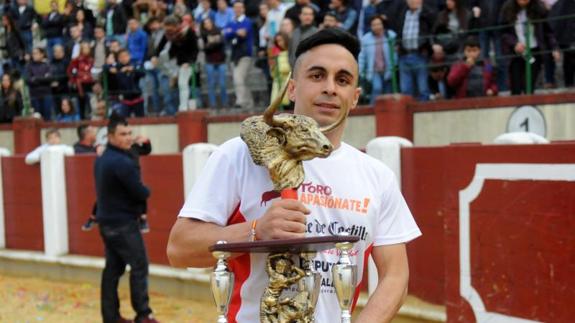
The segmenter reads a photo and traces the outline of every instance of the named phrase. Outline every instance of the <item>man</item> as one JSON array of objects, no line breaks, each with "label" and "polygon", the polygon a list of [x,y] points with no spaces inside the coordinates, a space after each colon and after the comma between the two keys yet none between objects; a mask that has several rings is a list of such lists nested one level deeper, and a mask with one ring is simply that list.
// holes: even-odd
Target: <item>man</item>
[{"label": "man", "polygon": [[233,6],[235,16],[234,21],[227,25],[223,32],[225,38],[232,44],[232,50],[231,59],[233,63],[233,79],[236,96],[236,107],[247,108],[252,108],[254,103],[251,91],[247,83],[247,79],[252,63],[254,39],[253,25],[250,19],[245,16],[245,5],[240,1],[236,1]]},{"label": "man", "polygon": [[285,14],[285,18],[289,18],[295,26],[299,26],[301,23],[301,13],[304,7],[308,7],[312,8],[314,17],[318,17],[320,12],[320,8],[310,0],[297,0],[293,6],[287,10]]},{"label": "man", "polygon": [[106,261],[102,276],[101,287],[101,312],[104,323],[129,322],[133,321],[122,318],[119,311],[120,305],[117,291],[119,279],[124,274],[127,263],[131,266],[130,277],[130,292],[132,307],[137,314],[134,322],[157,322],[152,315],[152,311],[149,306],[148,285],[148,260],[145,245],[139,228],[138,219],[142,213],[144,203],[150,194],[149,189],[142,183],[140,171],[129,151],[133,143],[132,131],[125,119],[113,115],[107,127],[108,135],[108,142],[107,147],[101,157],[96,160],[94,170],[98,206],[96,216],[101,236],[105,246],[105,255]]},{"label": "man", "polygon": [[423,6],[423,0],[406,0],[408,7],[403,10],[400,14],[400,23],[398,27],[398,34],[401,38],[399,42],[399,53],[400,87],[403,94],[410,95],[414,97],[418,96],[421,101],[429,100],[430,94],[428,83],[428,74],[427,67],[429,59],[431,55],[431,45],[430,38],[434,21],[433,13],[425,6]]},{"label": "man", "polygon": [[345,30],[353,34],[357,32],[358,19],[358,15],[356,10],[349,4],[350,0],[331,0],[330,8],[337,18],[340,23],[339,26]]},{"label": "man", "polygon": [[138,68],[142,66],[146,57],[148,46],[148,36],[146,32],[140,27],[140,24],[137,19],[131,17],[128,23],[128,27],[127,48],[131,56],[131,64]]},{"label": "man", "polygon": [[321,29],[338,28],[339,28],[340,23],[337,18],[334,12],[327,12],[324,16],[323,21],[320,27]]},{"label": "man", "polygon": [[370,105],[374,105],[376,97],[381,94],[387,94],[392,92],[392,79],[393,67],[391,63],[393,54],[393,62],[397,61],[395,49],[390,43],[397,37],[394,31],[384,29],[384,19],[380,16],[373,16],[370,23],[371,31],[365,34],[361,39],[362,48],[359,58],[359,69],[360,73],[371,86]]},{"label": "man", "polygon": [[16,5],[12,9],[10,13],[15,22],[18,29],[25,44],[26,52],[27,54],[31,54],[33,45],[33,31],[37,28],[38,24],[37,23],[40,19],[33,7],[29,5],[28,0],[17,0]]},{"label": "man", "polygon": [[[216,263],[207,248],[219,240],[231,242],[249,241],[255,219],[255,238],[259,240],[298,238],[327,235],[354,227],[366,230],[354,247],[354,261],[358,266],[358,273],[362,273],[364,261],[370,250],[379,272],[379,284],[366,306],[357,318],[357,322],[389,322],[398,310],[407,292],[408,268],[405,243],[419,236],[420,232],[401,194],[393,173],[384,165],[342,141],[345,122],[326,135],[335,149],[329,158],[304,161],[305,183],[298,188],[302,200],[279,199],[265,205],[260,200],[263,192],[271,191],[273,186],[266,168],[255,165],[244,142],[236,138],[225,143],[213,154],[185,203],[171,232],[167,252],[171,264],[178,267],[201,267]],[[297,50],[293,78],[289,81],[288,96],[294,103],[294,113],[311,117],[321,126],[331,125],[337,120],[343,106],[355,108],[359,98],[357,57],[360,46],[356,38],[344,31],[333,28],[320,31],[302,41]],[[236,272],[246,273],[247,279],[235,285],[229,319],[238,322],[257,322],[259,313],[259,303],[267,281],[265,270],[266,256],[259,254],[240,254],[230,259],[230,264]],[[315,314],[315,322],[338,322],[340,313],[335,290],[332,286],[322,286]],[[353,198],[368,202],[367,210],[360,215],[356,211],[331,208],[308,202],[317,199]],[[320,272],[322,278],[331,281],[331,265],[339,260],[335,252],[317,254],[314,262],[328,267]]]},{"label": "man", "polygon": [[227,0],[218,0],[217,3],[217,11],[215,12],[214,19],[214,24],[220,29],[224,29],[227,25],[228,24],[233,21],[234,17],[234,13],[232,9],[228,5]]},{"label": "man", "polygon": [[52,50],[54,46],[63,43],[63,32],[65,25],[65,20],[64,16],[59,13],[58,2],[59,1],[53,0],[50,3],[51,12],[46,15],[42,18],[42,27],[44,31],[46,39],[46,48],[50,61],[52,58]]},{"label": "man", "polygon": [[96,153],[96,149],[95,145],[96,139],[96,134],[97,132],[95,127],[87,125],[80,125],[77,129],[78,142],[75,143],[73,147],[75,154]]},{"label": "man", "polygon": [[315,10],[310,6],[305,6],[301,8],[299,18],[300,22],[299,26],[295,28],[291,36],[289,43],[288,50],[289,60],[290,66],[294,66],[295,60],[295,51],[298,44],[304,39],[315,33],[318,29],[314,24],[314,20]]},{"label": "man", "polygon": [[108,40],[117,40],[123,44],[125,43],[125,36],[127,25],[127,17],[123,7],[117,3],[117,0],[108,0],[105,10],[102,16],[105,17],[105,25],[106,35],[108,38]]},{"label": "man", "polygon": [[269,8],[266,19],[267,30],[267,34],[268,40],[272,40],[276,34],[280,31],[281,22],[285,15],[287,10],[292,6],[281,2],[281,0],[266,0]]}]

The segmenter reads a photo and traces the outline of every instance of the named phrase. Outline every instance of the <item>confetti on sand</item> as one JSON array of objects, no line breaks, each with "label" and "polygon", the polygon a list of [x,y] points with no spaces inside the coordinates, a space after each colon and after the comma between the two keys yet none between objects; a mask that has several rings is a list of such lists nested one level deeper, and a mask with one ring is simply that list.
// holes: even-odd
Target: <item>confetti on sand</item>
[{"label": "confetti on sand", "polygon": [[[92,323],[101,322],[99,303],[99,287],[91,284],[59,282],[27,277],[17,277],[0,274],[0,322],[19,323],[40,322],[44,323],[59,322],[73,322]],[[201,323],[214,322],[217,316],[214,305],[210,301],[200,302],[168,296],[152,291],[150,295],[150,303],[157,319],[161,322]],[[120,288],[121,312],[124,317],[131,318],[135,315],[130,305],[128,289]]]}]

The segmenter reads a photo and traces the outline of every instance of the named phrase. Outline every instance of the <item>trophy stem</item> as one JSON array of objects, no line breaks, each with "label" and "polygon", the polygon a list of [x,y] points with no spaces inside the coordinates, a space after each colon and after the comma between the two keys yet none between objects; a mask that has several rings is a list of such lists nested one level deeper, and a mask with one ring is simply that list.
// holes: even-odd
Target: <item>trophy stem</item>
[{"label": "trophy stem", "polygon": [[[211,254],[218,260],[214,269],[211,275],[210,280],[211,289],[218,314],[217,323],[227,323],[227,314],[228,310],[234,283],[234,274],[230,272],[227,266],[227,259],[231,256],[231,252],[215,251]],[[218,241],[217,244],[227,243],[224,241]]]},{"label": "trophy stem", "polygon": [[357,282],[357,266],[352,263],[349,252],[353,246],[353,244],[349,242],[336,243],[336,247],[340,253],[340,257],[337,263],[333,266],[332,271],[334,285],[342,313],[341,314],[341,323],[351,323],[351,308]]}]

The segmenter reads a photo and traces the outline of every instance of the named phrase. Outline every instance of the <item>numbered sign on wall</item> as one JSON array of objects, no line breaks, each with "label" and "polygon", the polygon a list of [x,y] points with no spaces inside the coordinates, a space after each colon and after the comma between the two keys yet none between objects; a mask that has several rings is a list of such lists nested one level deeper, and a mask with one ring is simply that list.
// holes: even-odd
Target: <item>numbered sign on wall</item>
[{"label": "numbered sign on wall", "polygon": [[508,121],[507,128],[507,132],[529,132],[534,133],[543,137],[547,136],[546,135],[546,126],[545,119],[541,111],[537,107],[533,106],[526,105],[518,108],[513,111]]}]

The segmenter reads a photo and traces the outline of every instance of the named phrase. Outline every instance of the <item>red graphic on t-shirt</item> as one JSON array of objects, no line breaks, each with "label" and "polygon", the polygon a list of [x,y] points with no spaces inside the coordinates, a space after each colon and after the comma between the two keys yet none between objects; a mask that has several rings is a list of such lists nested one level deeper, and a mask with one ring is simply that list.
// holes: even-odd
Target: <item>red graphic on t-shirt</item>
[{"label": "red graphic on t-shirt", "polygon": [[273,199],[278,198],[281,196],[281,193],[277,191],[273,190],[265,192],[262,194],[260,206],[264,206],[268,203],[267,202]]}]

